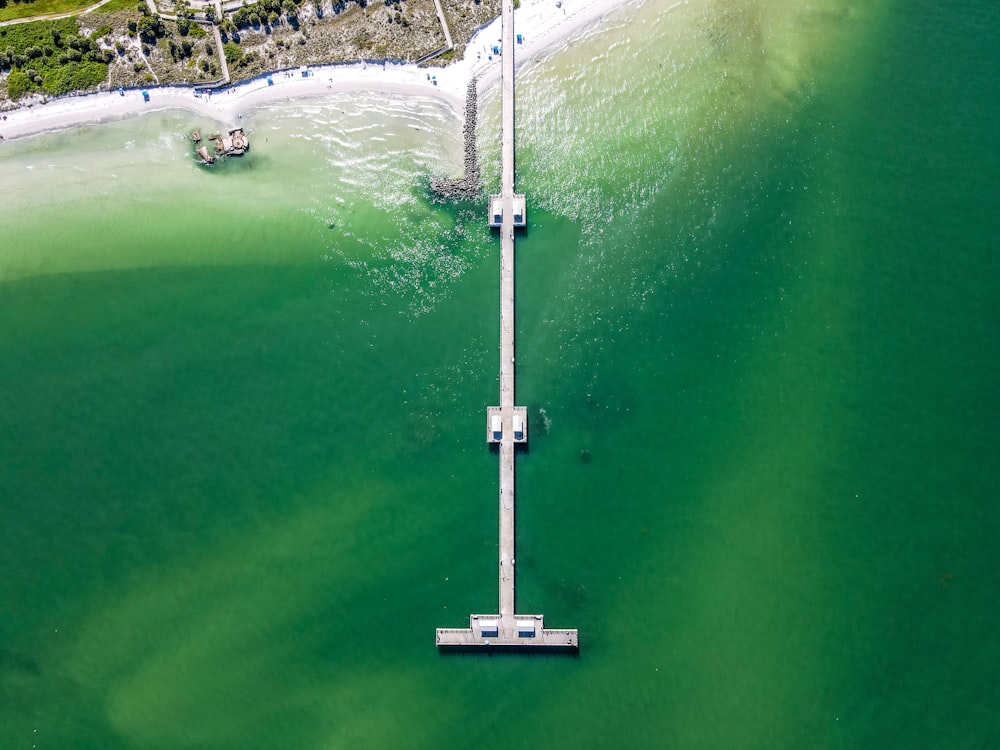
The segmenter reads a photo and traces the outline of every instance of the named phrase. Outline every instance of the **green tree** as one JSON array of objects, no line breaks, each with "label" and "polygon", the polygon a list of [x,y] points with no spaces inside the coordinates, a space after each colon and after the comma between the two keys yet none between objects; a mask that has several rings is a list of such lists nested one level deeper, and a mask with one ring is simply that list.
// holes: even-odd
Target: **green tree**
[{"label": "green tree", "polygon": [[165,34],[165,28],[162,21],[159,17],[147,16],[138,21],[138,31],[140,39],[148,44],[155,44],[157,39]]}]

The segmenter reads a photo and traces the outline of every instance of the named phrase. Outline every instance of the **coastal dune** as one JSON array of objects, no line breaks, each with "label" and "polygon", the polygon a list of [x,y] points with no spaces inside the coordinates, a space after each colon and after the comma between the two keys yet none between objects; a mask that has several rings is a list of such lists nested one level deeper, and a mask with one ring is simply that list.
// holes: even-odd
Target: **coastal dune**
[{"label": "coastal dune", "polygon": [[[262,77],[209,93],[196,93],[195,87],[166,87],[149,89],[150,101],[145,101],[140,90],[130,90],[121,95],[116,91],[66,97],[12,111],[0,125],[0,137],[9,140],[77,127],[86,126],[172,109],[182,109],[222,123],[234,123],[241,115],[259,107],[294,98],[313,98],[332,93],[377,91],[399,96],[425,96],[444,101],[461,119],[468,81],[473,77],[479,78],[481,92],[499,81],[499,57],[490,54],[500,35],[499,17],[478,32],[469,42],[463,58],[444,68],[425,68],[410,64],[361,62],[356,64],[311,66],[308,77],[292,71],[275,73],[269,79]],[[575,34],[627,4],[629,0],[524,0],[515,15],[515,24],[524,41],[517,49],[520,64],[564,42]]]}]

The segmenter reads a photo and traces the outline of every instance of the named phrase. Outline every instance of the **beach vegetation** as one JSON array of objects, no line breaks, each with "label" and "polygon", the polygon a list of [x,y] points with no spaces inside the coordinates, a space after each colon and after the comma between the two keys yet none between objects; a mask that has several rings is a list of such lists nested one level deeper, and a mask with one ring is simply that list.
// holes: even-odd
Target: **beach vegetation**
[{"label": "beach vegetation", "polygon": [[26,95],[33,87],[33,83],[29,78],[26,72],[19,70],[15,70],[10,73],[7,78],[7,95],[11,100],[16,101]]},{"label": "beach vegetation", "polygon": [[102,49],[95,39],[81,36],[78,21],[74,18],[43,21],[0,27],[0,46],[6,50],[0,57],[0,67],[9,71],[7,90],[7,97],[13,101],[35,93],[57,95],[76,90],[86,90],[101,84],[107,77],[108,63],[114,56],[114,52]]},{"label": "beach vegetation", "polygon": [[113,30],[112,25],[105,23],[102,24],[90,34],[88,38],[92,41],[97,41],[112,34]]},{"label": "beach vegetation", "polygon": [[76,37],[79,33],[79,25],[76,19],[69,18],[52,21],[43,21],[0,27],[0,46],[11,47],[22,51],[30,46],[51,47],[59,46],[64,38]]},{"label": "beach vegetation", "polygon": [[367,31],[362,31],[353,38],[352,43],[360,50],[368,50],[371,45],[371,39]]},{"label": "beach vegetation", "polygon": [[243,52],[239,45],[234,42],[228,42],[223,45],[223,50],[226,61],[230,64],[234,64],[239,62],[243,55]]},{"label": "beach vegetation", "polygon": [[151,45],[155,45],[158,39],[166,35],[166,29],[162,20],[157,16],[148,15],[139,20],[138,25],[138,34],[141,41]]},{"label": "beach vegetation", "polygon": [[186,60],[192,57],[194,48],[192,43],[186,39],[182,40],[179,44],[173,39],[168,39],[168,49],[171,59],[175,62]]}]

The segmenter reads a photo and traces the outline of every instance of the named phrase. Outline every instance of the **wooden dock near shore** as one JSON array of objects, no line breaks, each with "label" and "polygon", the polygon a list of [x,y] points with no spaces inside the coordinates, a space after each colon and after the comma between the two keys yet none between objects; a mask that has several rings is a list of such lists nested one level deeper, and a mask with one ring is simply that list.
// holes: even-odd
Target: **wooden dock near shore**
[{"label": "wooden dock near shore", "polygon": [[515,601],[515,446],[527,442],[527,410],[515,404],[514,229],[526,225],[526,198],[514,192],[514,0],[503,0],[502,79],[502,153],[501,193],[489,198],[489,225],[499,228],[501,249],[500,254],[500,405],[487,408],[487,442],[499,445],[499,614],[471,614],[469,628],[437,628],[436,643],[440,649],[472,650],[489,649],[499,650],[530,649],[573,651],[578,649],[577,629],[545,629],[542,615],[516,614]]}]

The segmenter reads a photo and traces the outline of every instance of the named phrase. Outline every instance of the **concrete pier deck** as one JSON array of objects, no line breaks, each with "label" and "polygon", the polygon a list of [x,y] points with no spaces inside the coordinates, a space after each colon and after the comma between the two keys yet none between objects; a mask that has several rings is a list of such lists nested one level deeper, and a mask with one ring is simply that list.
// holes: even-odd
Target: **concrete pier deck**
[{"label": "concrete pier deck", "polygon": [[489,224],[500,229],[500,406],[487,409],[487,441],[499,445],[499,613],[492,615],[471,615],[469,629],[438,628],[435,635],[438,647],[509,649],[541,648],[574,650],[578,648],[578,635],[575,629],[545,630],[542,615],[517,615],[515,604],[515,445],[527,441],[527,415],[525,407],[515,407],[515,310],[514,306],[515,228],[526,224],[526,198],[514,192],[515,150],[514,145],[514,56],[515,44],[513,0],[503,0],[502,77],[502,151],[501,194],[489,196]]}]

